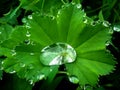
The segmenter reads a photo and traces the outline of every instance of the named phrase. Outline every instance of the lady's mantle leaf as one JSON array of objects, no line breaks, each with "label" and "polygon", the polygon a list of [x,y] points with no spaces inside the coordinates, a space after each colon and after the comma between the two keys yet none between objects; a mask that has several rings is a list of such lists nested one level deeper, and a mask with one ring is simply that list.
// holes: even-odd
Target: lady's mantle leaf
[{"label": "lady's mantle leaf", "polygon": [[[113,61],[113,57],[107,52],[106,53],[105,45],[106,41],[110,39],[110,35],[108,33],[109,28],[104,26],[101,22],[95,22],[87,17],[81,8],[81,4],[65,4],[58,12],[57,16],[45,15],[47,14],[41,15],[41,13],[35,13],[28,18],[26,22],[25,26],[15,29],[14,32],[19,32],[15,30],[23,30],[27,32],[23,35],[24,34],[20,34],[24,36],[25,37],[19,37],[13,33],[12,38],[13,41],[17,41],[17,43],[13,44],[17,46],[14,50],[16,53],[6,59],[3,64],[4,69],[6,72],[13,73],[17,72],[17,73],[20,77],[25,78],[31,82],[32,83],[42,79],[46,77],[43,76],[49,76],[51,72],[55,72],[51,70],[54,66],[49,66],[43,65],[40,61],[40,53],[43,48],[52,44],[60,42],[62,43],[66,43],[73,47],[76,51],[77,55],[75,62],[69,64],[65,64],[65,65],[70,76],[74,76],[78,78],[81,85],[89,84],[94,86],[97,82],[99,74],[100,75],[105,75],[110,73],[114,68],[115,61]],[[57,72],[57,70],[58,66],[56,66],[55,73]],[[17,36],[20,39],[16,39]],[[27,42],[25,41],[28,40]]]}]

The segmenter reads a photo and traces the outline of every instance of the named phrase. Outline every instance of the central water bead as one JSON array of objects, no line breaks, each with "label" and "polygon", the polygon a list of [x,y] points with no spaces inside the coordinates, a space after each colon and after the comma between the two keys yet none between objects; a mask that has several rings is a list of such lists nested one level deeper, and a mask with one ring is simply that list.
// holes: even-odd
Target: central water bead
[{"label": "central water bead", "polygon": [[51,66],[52,65],[60,65],[68,63],[71,63],[75,61],[76,59],[76,52],[73,47],[66,43],[56,43],[45,47],[41,50],[40,59],[40,60],[42,64]]}]

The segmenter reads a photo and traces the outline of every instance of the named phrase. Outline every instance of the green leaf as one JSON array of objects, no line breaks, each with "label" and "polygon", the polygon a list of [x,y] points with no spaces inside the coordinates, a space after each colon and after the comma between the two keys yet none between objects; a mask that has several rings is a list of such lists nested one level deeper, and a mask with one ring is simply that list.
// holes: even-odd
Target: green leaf
[{"label": "green leaf", "polygon": [[[15,28],[13,32],[9,41],[12,41],[13,45],[6,45],[10,43],[9,42],[3,43],[5,42],[2,43],[4,47],[5,49],[12,50],[12,52],[11,56],[8,55],[6,60],[4,60],[3,65],[5,71],[11,73],[17,73],[18,77],[24,78],[30,81],[31,84],[38,81],[46,78],[47,77],[49,78],[50,82],[52,81],[54,77],[58,70],[58,65],[55,69],[55,73],[50,70],[55,66],[51,66],[43,65],[41,62],[40,58],[41,50],[45,47],[58,42],[65,43],[69,44],[71,46],[75,49],[77,56],[75,62],[73,62],[69,64],[65,64],[67,71],[68,75],[77,77],[79,80],[80,85],[84,85],[88,84],[93,85],[97,84],[98,78],[100,75],[104,75],[108,74],[114,70],[114,66],[116,62],[113,60],[113,56],[108,52],[107,52],[105,44],[107,40],[109,40],[111,36],[109,34],[109,28],[104,25],[102,21],[100,23],[96,21],[96,22],[87,17],[83,10],[81,9],[81,5],[79,4],[69,3],[71,4],[66,3],[60,10],[59,9],[57,15],[55,16],[48,14],[42,14],[38,12],[31,15],[26,19],[26,23],[22,26]],[[52,72],[54,75],[52,78]],[[27,42],[25,41],[28,40]]]},{"label": "green leaf", "polygon": [[24,78],[28,80],[30,80],[28,81],[32,84],[40,80],[44,79],[48,76],[52,69],[52,67],[44,67],[41,63],[39,59],[39,51],[40,53],[39,49],[42,48],[38,45],[39,46],[34,45],[36,46],[28,45],[19,45],[21,46],[17,46],[15,51],[16,53],[13,58],[11,57],[12,58],[8,58],[2,62],[4,63],[3,66],[5,71],[11,73],[16,73],[17,71],[17,75],[21,78]]}]

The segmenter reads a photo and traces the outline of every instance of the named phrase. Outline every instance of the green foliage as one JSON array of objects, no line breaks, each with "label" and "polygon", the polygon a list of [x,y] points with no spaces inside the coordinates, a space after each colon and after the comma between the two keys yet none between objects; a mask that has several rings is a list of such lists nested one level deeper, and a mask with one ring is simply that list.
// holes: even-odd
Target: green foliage
[{"label": "green foliage", "polygon": [[[46,66],[42,65],[39,59],[41,49],[46,46],[56,42],[64,42],[69,44],[74,47],[77,53],[77,58],[75,62],[70,64],[65,64],[65,65],[67,69],[67,73],[70,75],[76,75],[79,80],[80,85],[90,84],[91,85],[95,85],[97,82],[99,74],[100,75],[105,75],[112,71],[114,68],[115,61],[113,61],[113,57],[108,53],[106,52],[105,47],[105,42],[110,38],[109,34],[108,36],[109,28],[104,26],[102,23],[104,22],[98,23],[94,22],[94,21],[88,21],[87,16],[85,16],[85,14],[81,9],[81,5],[79,4],[65,4],[61,10],[59,10],[57,15],[53,16],[41,15],[41,13],[35,13],[29,16],[26,20],[25,26],[20,26],[14,29],[13,33],[11,34],[11,38],[1,45],[8,48],[13,48],[11,55],[12,56],[7,56],[7,59],[3,61],[3,67],[6,72],[13,73],[17,73],[17,75],[21,78],[26,78],[26,80],[29,80],[31,84],[35,82],[43,79],[50,76],[48,75],[53,72],[58,73],[54,70],[52,70],[53,67],[57,68],[59,67],[51,66]],[[12,42],[12,45],[8,45],[9,42]],[[93,22],[96,24],[94,25],[93,26]],[[85,20],[87,21],[89,22],[85,22]]]},{"label": "green foliage", "polygon": [[[2,78],[3,69],[7,73],[13,74],[13,83],[17,86],[12,89],[15,90],[24,90],[22,89],[31,90],[33,85],[40,80],[44,81],[40,88],[42,90],[48,86],[52,88],[50,89],[55,89],[56,85],[58,84],[57,79],[60,83],[61,78],[55,78],[58,73],[65,73],[69,78],[71,77],[75,80],[70,80],[71,82],[76,84],[78,82],[80,86],[85,87],[83,86],[89,85],[94,86],[98,84],[99,76],[107,75],[112,72],[115,68],[116,62],[111,54],[106,48],[106,42],[111,40],[111,36],[109,32],[110,28],[109,23],[105,20],[109,18],[110,12],[114,6],[117,0],[115,0],[112,6],[109,5],[113,0],[108,1],[104,0],[103,5],[107,3],[110,7],[106,9],[109,9],[109,14],[105,14],[105,9],[101,9],[98,16],[99,20],[94,20],[88,17],[82,8],[81,3],[85,0],[72,0],[72,3],[68,0],[52,0],[54,1],[48,0],[19,0],[19,5],[15,7],[15,9],[9,11],[4,17],[0,18],[0,73],[0,78]],[[71,46],[75,49],[77,56],[75,61],[71,63],[65,63],[65,70],[61,71],[58,69],[62,66],[58,65],[46,65],[42,64],[40,59],[41,51],[44,47],[51,45],[58,42],[65,43],[69,44]],[[33,13],[27,16],[23,16],[22,20],[24,25],[18,25],[17,17],[20,15],[21,8],[25,10],[25,12],[30,11]],[[22,83],[22,87],[19,86],[20,83]],[[1,57],[5,56],[5,58],[1,58]],[[51,85],[55,83],[55,86]],[[91,90],[91,87],[87,88]],[[15,25],[14,27],[10,25]],[[28,82],[31,84],[29,86]]]}]

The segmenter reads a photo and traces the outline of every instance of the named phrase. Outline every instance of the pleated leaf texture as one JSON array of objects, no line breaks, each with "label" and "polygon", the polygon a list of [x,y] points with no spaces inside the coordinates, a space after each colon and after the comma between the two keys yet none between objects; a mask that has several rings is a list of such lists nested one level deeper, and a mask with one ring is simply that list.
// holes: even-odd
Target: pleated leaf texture
[{"label": "pleated leaf texture", "polygon": [[[21,78],[25,78],[25,79],[30,81],[31,85],[32,84],[40,80],[48,78],[52,78],[57,74],[59,70],[58,71],[59,66],[63,64],[65,65],[67,75],[70,76],[74,76],[79,80],[77,80],[80,85],[85,85],[87,84],[92,85],[96,85],[98,81],[99,76],[106,75],[110,73],[114,70],[116,62],[115,61],[113,57],[106,49],[106,41],[110,40],[111,36],[109,33],[109,26],[103,24],[105,23],[101,21],[94,21],[90,18],[86,16],[85,12],[82,9],[80,4],[74,4],[70,3],[62,6],[62,7],[58,12],[56,16],[54,16],[46,14],[42,14],[38,12],[34,13],[33,14],[28,16],[28,18],[24,19],[24,25],[15,27],[10,36],[10,37],[1,44],[2,49],[0,50],[4,51],[5,50],[10,53],[6,53],[7,58],[2,62],[2,66],[5,71],[9,73],[17,73],[17,75]],[[54,51],[54,50],[59,52],[59,51],[58,47],[57,47],[53,45],[57,45],[56,43],[62,43],[61,46],[65,43],[69,45],[74,49],[76,53],[76,57],[74,61],[70,63],[66,61],[62,63],[62,60],[60,64],[60,65],[53,62],[54,65],[49,65],[49,57],[44,59],[48,65],[44,65],[41,61],[40,59],[41,54],[41,50],[47,46],[53,49],[49,49]],[[60,55],[55,53],[55,55],[50,53],[52,55],[47,55],[49,56],[53,59],[56,55]],[[63,58],[61,58],[61,56],[57,58],[58,62],[56,63],[59,63]],[[69,57],[65,58],[69,60]],[[62,50],[61,48],[59,49]]]}]

